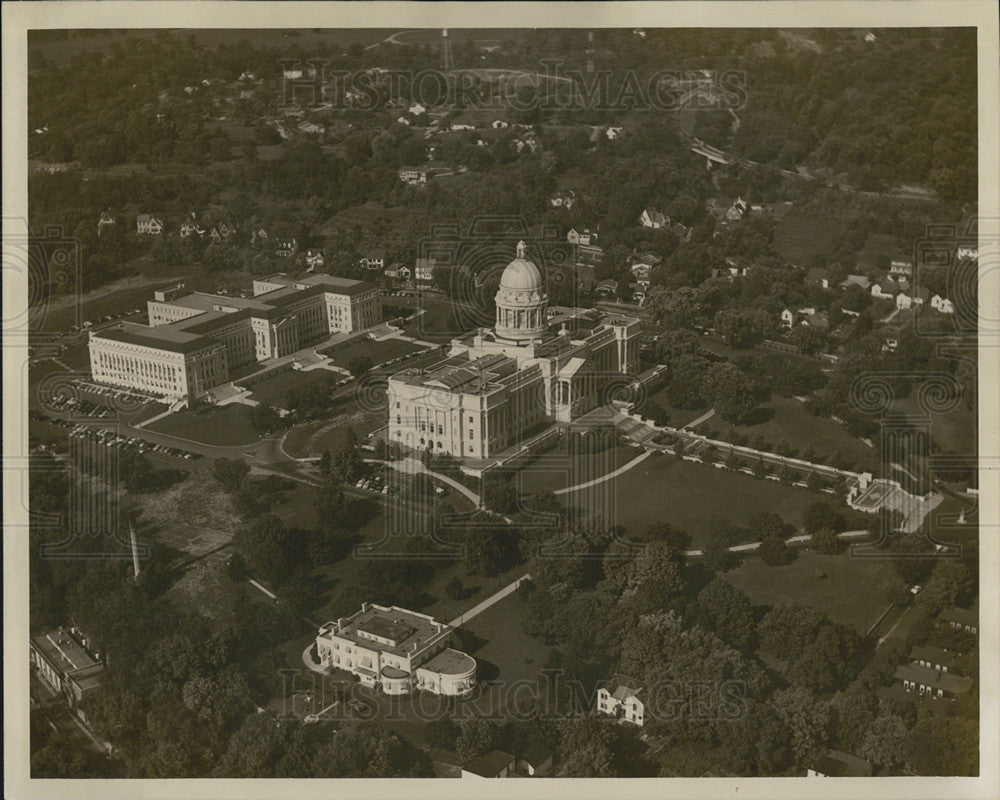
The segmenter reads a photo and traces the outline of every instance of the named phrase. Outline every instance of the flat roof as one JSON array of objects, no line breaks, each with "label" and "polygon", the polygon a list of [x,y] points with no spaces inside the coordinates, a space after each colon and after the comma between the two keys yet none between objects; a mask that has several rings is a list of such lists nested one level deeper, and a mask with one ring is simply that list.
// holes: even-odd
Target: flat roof
[{"label": "flat roof", "polygon": [[71,674],[89,669],[95,666],[102,667],[101,663],[91,656],[77,639],[65,631],[53,630],[32,636],[32,640],[36,647],[54,664],[64,673]]},{"label": "flat roof", "polygon": [[451,648],[446,648],[422,665],[422,667],[445,675],[458,675],[463,674],[476,667],[476,660],[467,654]]},{"label": "flat roof", "polygon": [[93,334],[94,339],[103,339],[179,353],[188,353],[216,343],[206,337],[187,332],[172,325],[163,325],[152,327],[127,322],[110,329],[105,329]]},{"label": "flat roof", "polygon": [[[320,636],[336,636],[350,640],[369,649],[405,656],[422,649],[435,640],[450,634],[451,628],[427,616],[393,606],[388,608],[367,603],[363,609],[351,617],[327,625],[320,629]],[[396,645],[387,645],[363,636],[361,632],[367,632],[387,638],[392,638]],[[401,635],[400,640],[386,635],[385,631]],[[410,631],[402,636],[404,627]]]}]

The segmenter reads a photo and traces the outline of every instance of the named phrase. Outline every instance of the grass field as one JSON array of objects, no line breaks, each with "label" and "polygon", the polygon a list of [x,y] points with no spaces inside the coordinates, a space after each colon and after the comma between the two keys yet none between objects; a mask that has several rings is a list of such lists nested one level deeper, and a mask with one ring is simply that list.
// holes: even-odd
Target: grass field
[{"label": "grass field", "polygon": [[250,421],[250,408],[244,405],[235,404],[222,407],[205,407],[194,410],[188,410],[170,415],[147,426],[148,430],[166,434],[210,445],[223,446],[240,446],[254,443],[260,438]]},{"label": "grass field", "polygon": [[336,416],[324,415],[323,419],[296,425],[288,431],[283,444],[284,451],[294,458],[308,458],[321,455],[324,450],[334,450],[344,438],[349,427],[362,442],[371,431],[385,424],[385,412],[366,412],[361,410],[350,398],[335,408]]},{"label": "grass field", "polygon": [[389,339],[378,341],[365,338],[361,338],[344,347],[329,350],[324,353],[329,355],[333,364],[346,369],[353,357],[366,357],[371,359],[373,365],[378,365],[390,360],[423,350],[422,346],[400,339]]},{"label": "grass field", "polygon": [[[944,413],[931,413],[931,436],[945,452],[971,455],[977,453],[976,419],[974,410],[968,410],[961,404],[957,409]],[[916,421],[925,417],[927,413],[920,409],[916,387],[909,397],[894,401],[893,409]]]},{"label": "grass field", "polygon": [[[694,549],[703,545],[710,530],[710,517],[716,513],[724,515],[738,525],[745,525],[753,514],[763,511],[776,513],[799,528],[801,510],[821,496],[807,490],[775,481],[758,479],[748,475],[657,455],[653,455],[629,471],[601,486],[609,487],[607,492],[575,492],[559,498],[569,505],[579,505],[593,513],[601,513],[611,522],[624,526],[635,537],[653,523],[664,521],[690,534]],[[594,507],[595,503],[610,503],[611,507]]]},{"label": "grass field", "polygon": [[[692,410],[679,408],[672,406],[667,398],[666,388],[664,387],[648,397],[646,403],[651,404],[656,403],[670,416],[668,424],[672,427],[683,427],[704,414],[709,409],[705,408]],[[636,412],[648,416],[648,408],[637,408]]]},{"label": "grass field", "polygon": [[278,371],[248,385],[252,393],[251,398],[261,403],[274,405],[280,407],[287,407],[287,398],[291,389],[318,386],[331,387],[337,382],[341,380],[346,376],[323,369],[316,369],[305,372],[298,370],[287,369]]},{"label": "grass field", "polygon": [[582,455],[571,458],[568,454],[565,442],[540,455],[517,473],[518,491],[523,494],[560,490],[604,475],[620,467],[640,454],[643,450],[618,444],[601,453]]},{"label": "grass field", "polygon": [[832,556],[801,550],[795,561],[787,565],[771,567],[754,557],[748,558],[737,568],[724,574],[727,581],[747,595],[754,605],[774,605],[784,602],[798,602],[817,608],[833,621],[864,634],[888,606],[890,593],[899,586],[899,578],[895,574],[890,560],[882,558],[852,558],[848,553]]},{"label": "grass field", "polygon": [[699,427],[699,432],[704,433],[714,429],[723,436],[733,429],[747,437],[751,444],[756,436],[760,435],[773,447],[785,440],[801,453],[811,446],[817,455],[830,457],[839,449],[845,458],[868,470],[876,469],[878,461],[877,453],[863,442],[849,434],[844,427],[830,419],[813,416],[806,409],[803,403],[795,399],[776,396],[762,407],[774,410],[774,417],[760,424],[734,426],[716,415]]}]

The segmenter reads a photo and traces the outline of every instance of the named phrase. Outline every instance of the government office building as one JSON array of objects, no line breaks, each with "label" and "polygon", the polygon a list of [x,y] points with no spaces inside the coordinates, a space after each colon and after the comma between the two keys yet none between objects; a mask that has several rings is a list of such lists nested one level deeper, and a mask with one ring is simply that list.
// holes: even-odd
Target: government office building
[{"label": "government office building", "polygon": [[489,459],[521,442],[526,431],[542,422],[569,423],[602,404],[603,391],[615,376],[638,371],[640,320],[583,309],[550,309],[542,271],[527,257],[524,242],[518,243],[516,257],[503,271],[496,299],[496,323],[494,329],[483,329],[452,340],[449,356],[425,369],[407,369],[388,379],[388,442],[466,459]]},{"label": "government office building", "polygon": [[287,356],[334,333],[355,333],[376,326],[381,319],[381,305],[377,289],[369,283],[323,275],[309,275],[300,279],[279,273],[253,282],[253,297],[243,298],[184,291],[183,285],[156,293],[147,304],[149,325],[124,322],[108,329],[91,332],[89,344],[91,371],[94,382],[131,389],[165,398],[186,401],[203,398],[212,388],[227,383],[236,371],[256,362]]}]

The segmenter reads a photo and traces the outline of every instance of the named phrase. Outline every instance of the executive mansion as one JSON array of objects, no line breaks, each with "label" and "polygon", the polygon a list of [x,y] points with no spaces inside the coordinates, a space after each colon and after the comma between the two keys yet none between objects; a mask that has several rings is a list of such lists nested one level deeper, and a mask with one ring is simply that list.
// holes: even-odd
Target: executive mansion
[{"label": "executive mansion", "polygon": [[389,607],[365,603],[360,610],[350,617],[328,622],[320,628],[316,640],[317,659],[323,667],[341,669],[356,675],[364,685],[395,695],[405,695],[416,689],[449,696],[465,696],[474,689],[476,682],[476,662],[474,658],[450,647],[454,634],[454,629],[426,615],[393,606]]},{"label": "executive mansion", "polygon": [[243,298],[184,291],[183,285],[156,293],[148,303],[148,325],[124,322],[110,328],[90,333],[89,350],[92,378],[97,382],[132,389],[173,400],[187,401],[205,397],[212,388],[230,382],[232,373],[254,363],[287,356],[334,333],[354,333],[377,325],[381,318],[381,305],[376,287],[365,282],[317,274],[298,279],[280,273],[253,282],[253,297]]},{"label": "executive mansion", "polygon": [[387,385],[389,442],[468,459],[489,459],[520,442],[526,431],[543,422],[567,423],[598,406],[602,389],[614,375],[635,372],[638,368],[640,324],[637,319],[610,315],[591,310],[549,308],[543,273],[527,256],[524,242],[518,243],[516,258],[504,269],[496,297],[496,323],[494,329],[483,329],[452,340],[447,358],[423,370],[407,369],[391,377]]}]

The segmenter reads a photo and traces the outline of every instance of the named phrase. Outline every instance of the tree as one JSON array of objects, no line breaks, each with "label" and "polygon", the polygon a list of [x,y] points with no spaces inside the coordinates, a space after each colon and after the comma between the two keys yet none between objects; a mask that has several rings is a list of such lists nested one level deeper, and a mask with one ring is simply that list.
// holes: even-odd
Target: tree
[{"label": "tree", "polygon": [[812,765],[824,749],[829,718],[826,706],[817,702],[812,692],[803,687],[793,687],[788,689],[775,691],[770,702],[775,713],[787,728],[790,734],[793,753],[796,761],[801,766]]},{"label": "tree", "polygon": [[931,714],[921,718],[910,731],[906,744],[907,760],[919,775],[936,776],[970,776],[979,774],[979,727],[976,720],[959,717],[947,717]]},{"label": "tree", "polygon": [[711,366],[704,375],[701,389],[704,400],[710,405],[726,420],[739,424],[749,420],[753,412],[763,397],[756,382],[731,363],[725,362]]},{"label": "tree", "polygon": [[873,722],[865,735],[859,754],[874,764],[878,764],[892,770],[904,764],[906,757],[906,741],[908,734],[908,726],[902,718],[892,713],[882,713]]},{"label": "tree", "polygon": [[461,762],[465,763],[474,758],[495,748],[499,737],[499,730],[495,724],[488,720],[477,718],[464,719],[460,724],[460,731],[455,744],[456,752]]},{"label": "tree", "polygon": [[338,477],[344,484],[353,484],[358,478],[361,472],[362,462],[359,451],[359,446],[357,437],[352,429],[348,428],[344,437],[332,454],[330,464],[332,473]]},{"label": "tree", "polygon": [[249,473],[250,469],[246,462],[239,458],[230,459],[226,458],[219,458],[213,464],[213,476],[220,485],[229,493],[235,493]]},{"label": "tree", "polygon": [[360,379],[370,371],[373,366],[373,361],[369,356],[357,355],[348,360],[347,369],[355,379]]},{"label": "tree", "polygon": [[331,472],[324,480],[321,486],[317,488],[314,498],[314,510],[317,530],[327,533],[343,527],[346,508],[346,503],[341,483],[337,475]]},{"label": "tree", "polygon": [[277,409],[273,406],[269,404],[261,404],[251,408],[250,417],[251,423],[255,430],[260,434],[268,434],[273,432],[280,426],[282,419]]},{"label": "tree", "polygon": [[818,500],[803,509],[801,516],[804,529],[811,534],[825,528],[839,533],[846,528],[845,517],[828,503],[822,500]]},{"label": "tree", "polygon": [[838,554],[843,551],[846,545],[837,535],[836,533],[828,528],[824,528],[816,531],[812,535],[810,541],[810,545],[813,550],[818,553],[830,555]]},{"label": "tree", "polygon": [[822,614],[814,609],[803,605],[779,605],[767,612],[758,625],[761,649],[782,660],[794,660],[802,651],[806,642],[816,634],[825,620]]},{"label": "tree", "polygon": [[445,716],[425,723],[425,738],[428,744],[434,747],[451,750],[455,747],[460,730],[450,717]]},{"label": "tree", "polygon": [[715,632],[722,640],[744,652],[751,652],[755,643],[755,619],[751,604],[748,598],[724,579],[716,577],[698,594],[695,607],[696,619],[699,625]]},{"label": "tree", "polygon": [[756,551],[757,554],[763,562],[771,566],[784,565],[789,563],[794,560],[796,555],[795,551],[788,547],[784,539],[774,536],[770,536],[762,540]]},{"label": "tree", "polygon": [[817,692],[828,692],[843,688],[858,674],[861,640],[856,633],[833,623],[825,622],[814,635],[805,642],[800,655],[789,667],[787,674],[789,680]]},{"label": "tree", "polygon": [[974,585],[974,576],[962,561],[951,559],[944,559],[937,562],[924,588],[916,597],[916,603],[931,615],[939,613],[943,609],[957,604],[962,605],[972,597]]}]

